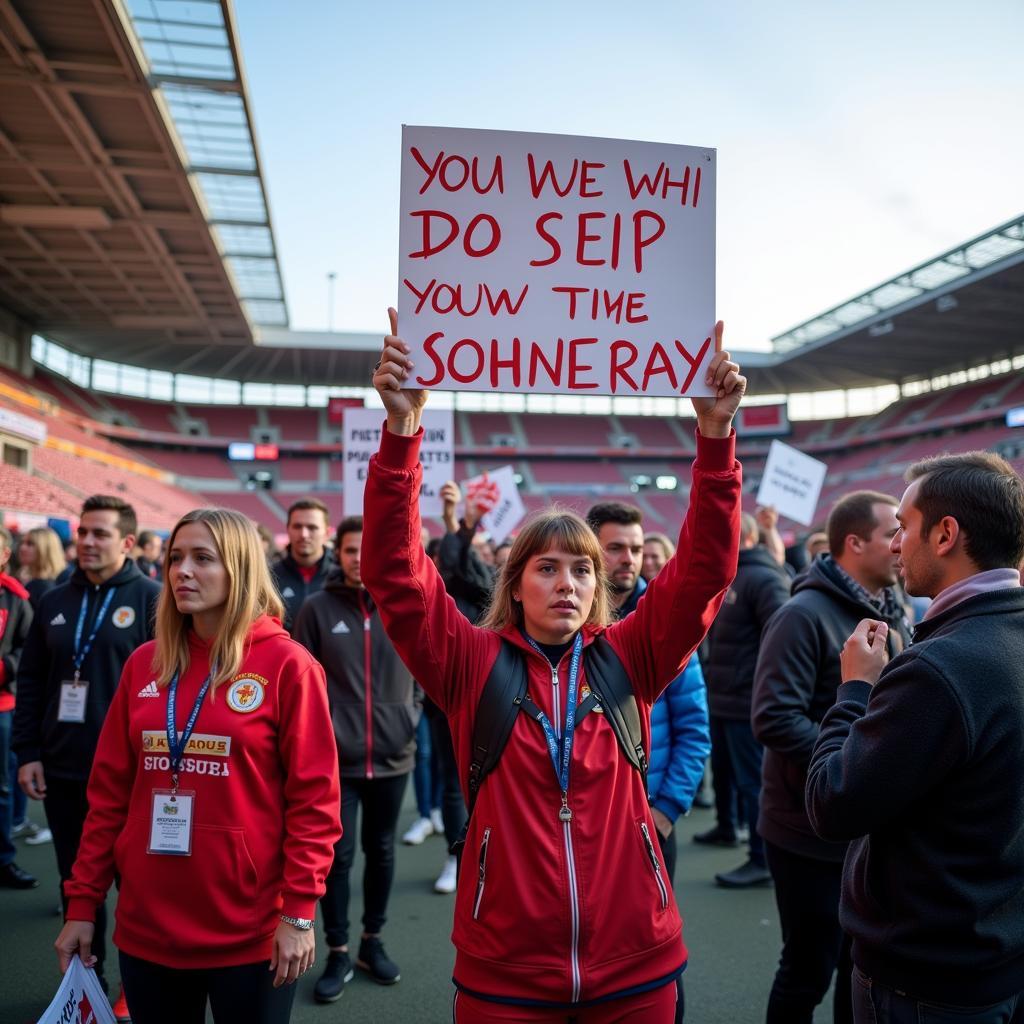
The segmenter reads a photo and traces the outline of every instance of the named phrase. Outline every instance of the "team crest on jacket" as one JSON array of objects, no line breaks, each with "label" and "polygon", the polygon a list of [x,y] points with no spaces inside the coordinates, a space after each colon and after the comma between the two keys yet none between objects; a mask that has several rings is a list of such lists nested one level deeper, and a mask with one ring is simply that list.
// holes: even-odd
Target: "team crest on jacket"
[{"label": "team crest on jacket", "polygon": [[227,694],[227,703],[230,708],[241,713],[251,713],[261,706],[264,699],[267,680],[262,677],[247,674],[238,676],[231,681]]},{"label": "team crest on jacket", "polygon": [[[578,703],[582,703],[585,699],[591,695],[592,691],[590,687],[585,683],[583,683],[580,689]],[[592,710],[596,713],[604,714],[604,710],[599,702],[594,704],[591,710]],[[595,694],[595,700],[600,700],[598,699]]]},{"label": "team crest on jacket", "polygon": [[136,619],[136,613],[134,608],[130,606],[121,606],[115,610],[112,616],[112,621],[115,627],[122,629],[126,629],[132,626]]}]

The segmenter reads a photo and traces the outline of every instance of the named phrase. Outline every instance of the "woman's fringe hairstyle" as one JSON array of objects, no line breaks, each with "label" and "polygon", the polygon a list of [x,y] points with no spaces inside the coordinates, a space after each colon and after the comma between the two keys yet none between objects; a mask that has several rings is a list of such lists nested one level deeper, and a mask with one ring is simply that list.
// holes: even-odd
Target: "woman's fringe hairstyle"
[{"label": "woman's fringe hairstyle", "polygon": [[506,565],[497,578],[489,607],[480,625],[498,631],[509,625],[524,626],[523,605],[512,597],[518,587],[524,571],[531,558],[551,550],[559,550],[574,556],[589,556],[594,568],[596,584],[593,602],[585,624],[606,626],[611,618],[611,606],[607,579],[602,552],[597,537],[583,518],[558,506],[533,516],[514,540]]},{"label": "woman's fringe hairstyle", "polygon": [[186,524],[201,523],[209,529],[217,552],[226,569],[228,578],[228,594],[220,629],[211,646],[210,663],[218,668],[211,682],[211,698],[219,684],[237,674],[246,653],[245,645],[253,623],[263,614],[283,618],[284,608],[271,577],[258,533],[250,520],[238,512],[220,508],[194,509],[180,519],[168,539],[164,581],[157,607],[154,667],[158,686],[166,686],[176,671],[184,673],[189,665],[188,633],[191,627],[191,617],[178,611],[171,588],[171,554],[178,531]]}]

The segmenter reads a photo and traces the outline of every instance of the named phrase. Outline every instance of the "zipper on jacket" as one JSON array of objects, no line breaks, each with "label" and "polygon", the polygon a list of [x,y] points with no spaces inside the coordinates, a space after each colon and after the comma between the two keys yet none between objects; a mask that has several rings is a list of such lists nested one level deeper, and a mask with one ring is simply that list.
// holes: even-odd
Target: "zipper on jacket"
[{"label": "zipper on jacket", "polygon": [[[571,962],[572,984],[572,1002],[577,1002],[580,997],[581,983],[578,948],[580,919],[578,901],[578,889],[570,820],[563,819],[563,832],[568,871],[571,923]],[[567,806],[565,797],[563,794],[563,805]]]},{"label": "zipper on jacket", "polygon": [[478,869],[479,875],[476,896],[473,909],[473,915],[474,920],[478,918],[480,908],[485,886],[486,876],[486,865],[491,828],[487,827],[484,831],[480,848]]},{"label": "zipper on jacket", "polygon": [[363,613],[364,669],[365,723],[366,779],[373,779],[373,743],[372,728],[373,724],[372,701],[371,656],[371,615],[365,599],[365,594],[361,591],[359,597],[361,609]]},{"label": "zipper on jacket", "polygon": [[668,895],[667,888],[662,876],[662,872],[660,862],[655,851],[653,844],[646,822],[640,821],[640,827],[644,840],[649,858],[653,867],[655,877],[659,890],[661,898],[661,909],[663,910],[667,907],[668,899]]}]

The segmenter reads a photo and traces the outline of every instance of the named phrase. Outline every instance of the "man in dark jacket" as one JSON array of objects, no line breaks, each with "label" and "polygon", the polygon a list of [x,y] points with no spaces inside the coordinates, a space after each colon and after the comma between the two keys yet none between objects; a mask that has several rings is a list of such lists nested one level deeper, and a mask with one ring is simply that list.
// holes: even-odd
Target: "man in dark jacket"
[{"label": "man in dark jacket", "polygon": [[[716,827],[695,837],[698,842],[726,845],[736,845],[736,823],[731,786],[726,790],[718,776],[731,776],[749,829],[749,860],[736,869],[716,875],[718,885],[738,889],[771,881],[757,824],[761,784],[762,748],[753,735],[750,720],[754,672],[765,624],[789,597],[790,579],[774,556],[759,543],[760,528],[755,518],[745,513],[741,520],[741,537],[737,576],[710,631],[703,666],[708,691],[712,745],[712,765],[716,780]],[[728,770],[715,772],[714,765],[726,762]]]},{"label": "man in dark jacket", "polygon": [[271,566],[273,579],[285,605],[284,627],[292,633],[298,611],[308,597],[320,591],[335,563],[328,546],[330,526],[327,506],[318,499],[309,497],[298,500],[289,507],[287,515],[287,528],[289,543],[283,556]]},{"label": "man in dark jacket", "polygon": [[28,593],[22,585],[6,572],[12,552],[12,536],[6,528],[0,526],[0,887],[19,889],[35,888],[38,884],[37,879],[15,863],[16,850],[11,837],[13,810],[13,788],[18,784],[11,769],[10,745],[13,714],[15,705],[14,684],[17,669],[33,616]]},{"label": "man in dark jacket", "polygon": [[422,696],[386,635],[378,613],[360,578],[362,516],[345,518],[337,530],[336,549],[339,565],[327,577],[323,590],[310,597],[299,611],[293,636],[324,666],[340,763],[342,836],[337,845],[321,905],[330,952],[324,972],[313,992],[319,1002],[337,1001],[353,974],[348,945],[349,876],[354,858],[360,804],[363,816],[361,839],[365,859],[363,932],[356,964],[382,985],[399,981],[399,969],[386,954],[380,938],[393,879],[395,832],[409,773],[414,765],[416,728],[421,710]]},{"label": "man in dark jacket", "polygon": [[767,1024],[809,1024],[837,971],[834,1011],[837,1023],[850,1020],[849,949],[838,922],[839,895],[845,844],[826,842],[815,835],[807,816],[804,795],[807,768],[822,719],[833,703],[839,682],[839,653],[849,632],[865,615],[884,619],[890,626],[889,646],[895,655],[910,638],[904,610],[892,589],[897,577],[896,560],[888,547],[897,529],[894,498],[874,491],[856,491],[839,500],[830,512],[827,526],[830,554],[819,556],[795,583],[793,596],[767,626],[757,664],[752,713],[753,730],[765,748],[759,825],[774,883],[784,945],[768,1004]]},{"label": "man in dark jacket", "polygon": [[[12,743],[19,762],[19,785],[30,798],[43,800],[62,882],[70,877],[88,808],[86,788],[99,734],[128,656],[152,636],[159,585],[145,577],[128,556],[134,546],[137,524],[134,509],[117,496],[95,495],[84,502],[77,534],[78,564],[69,582],[46,593],[39,603],[18,668],[17,695]],[[103,977],[105,910],[99,908],[93,952],[98,957],[97,972]]]},{"label": "man in dark jacket", "polygon": [[844,869],[840,920],[853,942],[853,1020],[889,1024],[935,1020],[989,1024],[1020,1020],[1024,1014],[1024,713],[1024,597],[1019,570],[1024,554],[1024,482],[1003,459],[985,451],[929,459],[910,468],[892,545],[908,594],[935,599],[914,633],[914,644],[887,664],[889,624],[874,614],[857,626],[842,652],[842,683],[813,749],[807,783],[809,817],[820,836],[835,843],[852,840]]}]

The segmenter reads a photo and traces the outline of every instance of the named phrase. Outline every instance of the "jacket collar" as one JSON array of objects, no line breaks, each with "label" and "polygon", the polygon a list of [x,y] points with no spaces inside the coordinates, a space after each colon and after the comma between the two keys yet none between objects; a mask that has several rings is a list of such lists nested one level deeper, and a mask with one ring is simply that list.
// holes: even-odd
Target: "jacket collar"
[{"label": "jacket collar", "polygon": [[[137,579],[145,579],[141,571],[131,558],[126,558],[122,569],[112,577],[98,586],[102,588],[114,586],[121,586]],[[91,582],[83,569],[77,566],[69,582],[79,587],[88,588],[97,586]]]},{"label": "jacket collar", "polygon": [[621,620],[634,611],[648,586],[647,582],[642,576],[638,576],[636,584],[632,591],[617,611],[616,617]]},{"label": "jacket collar", "polygon": [[918,643],[933,636],[938,632],[965,619],[985,615],[1024,614],[1024,587],[1015,587],[992,591],[967,598],[930,618],[924,619],[914,627],[913,642]]}]

